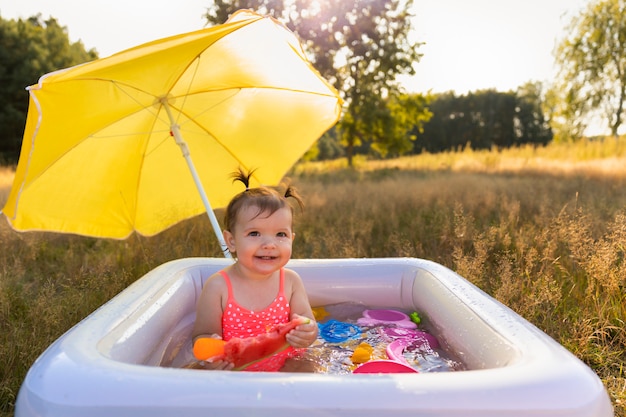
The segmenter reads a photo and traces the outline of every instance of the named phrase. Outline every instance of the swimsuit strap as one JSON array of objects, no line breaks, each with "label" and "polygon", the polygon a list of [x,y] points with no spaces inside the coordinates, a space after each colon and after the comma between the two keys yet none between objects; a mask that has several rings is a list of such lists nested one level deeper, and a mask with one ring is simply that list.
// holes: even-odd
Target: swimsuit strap
[{"label": "swimsuit strap", "polygon": [[280,270],[279,287],[279,291],[277,297],[283,295],[284,295],[284,284],[285,272],[284,268],[281,268]]},{"label": "swimsuit strap", "polygon": [[225,281],[228,289],[228,302],[230,302],[234,301],[234,297],[232,287],[229,276],[228,275],[225,270],[220,270],[219,273],[221,274]]}]

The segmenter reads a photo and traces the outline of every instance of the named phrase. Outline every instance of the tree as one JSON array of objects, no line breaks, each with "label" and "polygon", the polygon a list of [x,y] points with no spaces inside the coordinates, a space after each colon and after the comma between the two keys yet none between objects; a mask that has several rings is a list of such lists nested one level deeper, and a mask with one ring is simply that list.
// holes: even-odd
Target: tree
[{"label": "tree", "polygon": [[568,104],[567,99],[557,85],[554,82],[546,91],[542,106],[547,117],[547,122],[554,134],[553,140],[559,143],[572,142],[582,137],[586,128],[585,116],[575,115],[577,110]]},{"label": "tree", "polygon": [[48,72],[98,58],[95,50],[86,51],[81,42],[70,43],[66,28],[60,26],[54,17],[42,22],[41,16],[34,16],[26,20],[4,20],[0,17],[0,128],[0,161],[16,162],[19,154],[28,106],[28,94],[24,87],[37,83],[38,78]]},{"label": "tree", "polygon": [[619,129],[623,122],[624,103],[626,99],[626,0],[601,0],[589,4],[586,9],[572,19],[567,29],[569,34],[558,46],[555,53],[556,62],[560,67],[557,90],[562,92],[561,99],[562,106],[561,116],[569,120],[566,124],[572,127],[573,133],[580,134],[585,126],[583,120],[598,110],[607,122],[613,136],[617,136]]},{"label": "tree", "polygon": [[335,126],[326,132],[303,156],[302,159],[306,161],[327,160],[337,159],[346,156],[337,138],[337,132]]},{"label": "tree", "polygon": [[430,102],[430,96],[424,96],[420,94],[400,94],[387,99],[386,110],[374,123],[380,127],[373,130],[375,136],[372,144],[372,148],[375,152],[383,157],[397,157],[412,151],[417,134],[423,132],[423,127],[430,119],[432,115],[427,106]]},{"label": "tree", "polygon": [[[409,35],[412,29],[411,10],[413,0],[318,0],[314,2],[307,0],[282,1],[278,0],[217,0],[208,10],[206,17],[209,22],[215,24],[222,23],[227,16],[240,8],[252,8],[264,13],[271,13],[298,34],[315,68],[340,91],[345,101],[344,115],[337,126],[340,138],[346,149],[346,155],[351,165],[355,147],[368,143],[377,143],[373,148],[384,152],[389,146],[380,143],[391,135],[397,138],[398,125],[392,108],[387,105],[399,99],[403,92],[396,76],[403,74],[415,74],[414,66],[422,55],[417,52],[420,43],[411,40]],[[423,123],[423,115],[417,115],[415,124]]]}]

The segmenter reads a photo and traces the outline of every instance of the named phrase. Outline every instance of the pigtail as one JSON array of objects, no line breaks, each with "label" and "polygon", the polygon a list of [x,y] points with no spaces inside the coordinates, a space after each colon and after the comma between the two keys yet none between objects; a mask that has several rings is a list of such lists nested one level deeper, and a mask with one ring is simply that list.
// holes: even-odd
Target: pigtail
[{"label": "pigtail", "polygon": [[285,199],[292,197],[297,203],[300,208],[301,211],[305,210],[304,209],[304,203],[301,197],[295,188],[289,184],[288,184],[285,191],[284,195]]},{"label": "pigtail", "polygon": [[237,171],[236,171],[231,174],[231,178],[233,178],[233,183],[239,181],[243,183],[247,192],[250,188],[250,179],[255,171],[256,171],[256,169],[252,169],[246,174],[241,167],[238,167]]}]

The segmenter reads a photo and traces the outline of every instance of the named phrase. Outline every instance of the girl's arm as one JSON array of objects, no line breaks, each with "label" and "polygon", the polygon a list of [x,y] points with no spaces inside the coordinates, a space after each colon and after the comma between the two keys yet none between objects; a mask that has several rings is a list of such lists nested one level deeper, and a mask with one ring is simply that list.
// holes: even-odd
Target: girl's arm
[{"label": "girl's arm", "polygon": [[287,342],[294,347],[299,348],[304,348],[309,346],[316,341],[318,334],[318,327],[313,314],[304,286],[300,277],[295,271],[289,270],[285,270],[285,278],[291,285],[291,296],[289,301],[291,310],[291,319],[299,316],[309,318],[309,323],[299,325],[293,330],[288,333],[286,337]]},{"label": "girl's arm", "polygon": [[[193,342],[202,337],[212,337],[221,339],[222,333],[222,299],[226,286],[221,275],[215,274],[206,280],[196,306],[196,319],[192,334]],[[234,364],[219,360],[214,362],[200,362],[203,368],[211,370],[229,370],[233,368]]]},{"label": "girl's arm", "polygon": [[200,337],[222,337],[222,300],[226,287],[225,283],[222,276],[218,274],[214,274],[206,280],[196,305],[196,318],[192,334],[194,343]]}]

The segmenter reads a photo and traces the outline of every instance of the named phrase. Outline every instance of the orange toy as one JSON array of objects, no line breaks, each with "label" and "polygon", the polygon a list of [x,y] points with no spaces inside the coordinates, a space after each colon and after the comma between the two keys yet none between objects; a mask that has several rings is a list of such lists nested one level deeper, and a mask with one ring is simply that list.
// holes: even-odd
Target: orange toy
[{"label": "orange toy", "polygon": [[224,354],[224,346],[226,342],[220,339],[206,337],[202,337],[197,340],[194,344],[193,349],[193,353],[196,358],[200,360],[206,360],[210,358],[216,357]]}]

